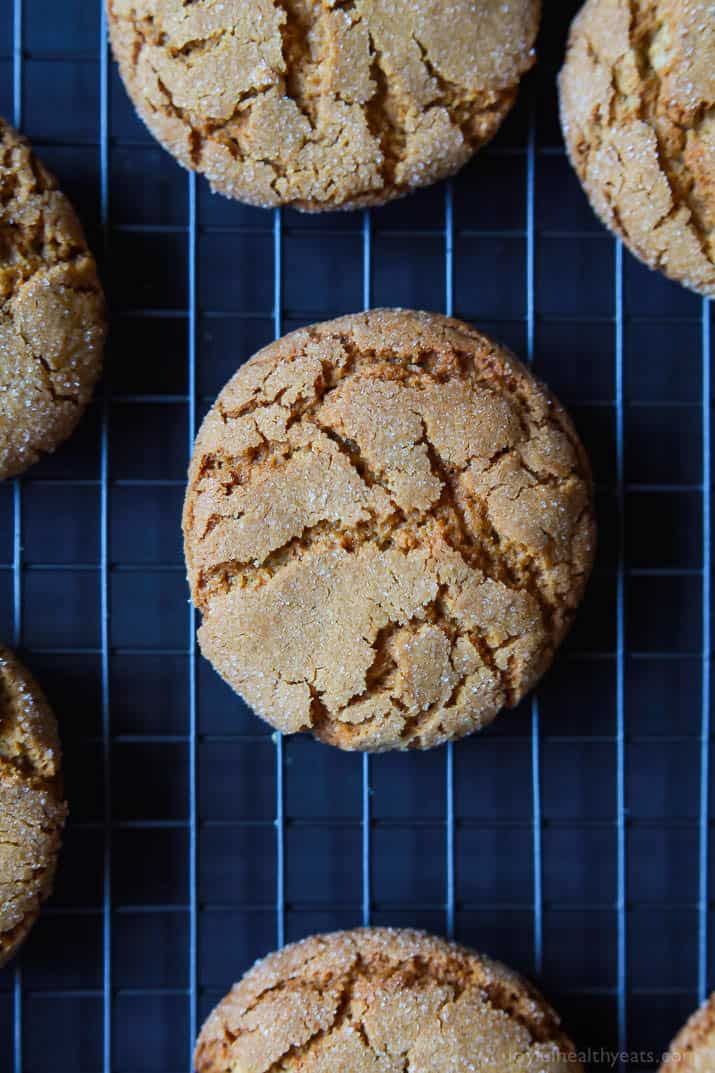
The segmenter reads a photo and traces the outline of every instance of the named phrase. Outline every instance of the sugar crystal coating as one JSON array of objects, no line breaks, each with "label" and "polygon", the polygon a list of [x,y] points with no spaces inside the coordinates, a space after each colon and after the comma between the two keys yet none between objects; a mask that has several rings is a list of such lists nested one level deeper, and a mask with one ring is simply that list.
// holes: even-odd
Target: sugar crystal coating
[{"label": "sugar crystal coating", "polygon": [[309,211],[380,203],[454,173],[495,133],[514,101],[522,74],[531,67],[540,11],[539,0],[368,0],[193,0],[107,0],[113,49],[130,96],[153,134],[186,166],[206,174],[216,191],[262,206],[289,204]]},{"label": "sugar crystal coating", "polygon": [[345,749],[425,748],[468,734],[489,722],[502,707],[516,705],[550,663],[573,618],[592,565],[595,537],[589,466],[566,412],[511,354],[462,323],[434,315],[380,309],[301,330],[266,348],[240,369],[219,396],[196,438],[184,511],[185,548],[192,598],[204,615],[199,637],[203,653],[256,711],[282,732],[308,731]]},{"label": "sugar crystal coating", "polygon": [[705,296],[715,296],[715,10],[711,0],[587,0],[572,26],[566,62],[560,77],[562,123],[569,154],[594,208],[605,224],[622,237],[632,252],[644,262]]},{"label": "sugar crystal coating", "polygon": [[95,265],[74,210],[30,148],[29,144],[0,118],[0,479],[18,474],[50,452],[73,431],[86,406],[101,368],[105,328],[104,303]]},{"label": "sugar crystal coating", "polygon": [[197,1073],[399,1073],[409,1069],[427,1073],[563,1073],[583,1073],[572,1046],[560,1028],[559,1019],[533,987],[505,966],[457,945],[415,931],[377,928],[320,935],[284,948],[255,965],[212,1012],[200,1034],[194,1058]]},{"label": "sugar crystal coating", "polygon": [[66,810],[62,797],[60,763],[61,755],[55,719],[37,683],[11,652],[0,646],[0,966],[7,962],[25,938],[37,918],[41,904],[51,892]]}]

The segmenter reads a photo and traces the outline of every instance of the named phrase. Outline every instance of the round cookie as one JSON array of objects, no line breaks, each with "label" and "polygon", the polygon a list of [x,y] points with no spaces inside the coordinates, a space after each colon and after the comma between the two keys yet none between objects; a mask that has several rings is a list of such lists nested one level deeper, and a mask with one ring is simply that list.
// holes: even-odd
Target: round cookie
[{"label": "round cookie", "polygon": [[532,66],[541,0],[450,0],[349,0],[193,0],[107,0],[111,42],[129,95],[152,133],[186,167],[204,173],[217,192],[260,206],[290,205],[309,211],[376,205],[455,173],[496,131],[515,101],[521,76]]},{"label": "round cookie", "polygon": [[261,716],[282,732],[312,731],[318,738],[346,749],[425,748],[466,735],[490,722],[502,707],[516,705],[548,666],[572,620],[592,566],[595,538],[589,467],[584,451],[564,410],[511,354],[465,324],[433,314],[379,309],[297,331],[262,350],[229,381],[206,418],[195,443],[184,509],[185,551],[192,597],[204,618],[198,635],[204,655]]},{"label": "round cookie", "polygon": [[38,915],[41,904],[51,893],[62,832],[67,810],[63,800],[60,768],[61,756],[55,719],[41,690],[30,674],[7,649],[0,647],[0,967],[9,960],[26,937]]},{"label": "round cookie", "polygon": [[400,1073],[408,1068],[427,1073],[453,1073],[457,1070],[508,1070],[512,1073],[583,1073],[570,1042],[561,1031],[558,1017],[532,985],[502,965],[465,948],[416,931],[375,928],[317,936],[289,946],[256,964],[211,1013],[200,1034],[194,1057],[196,1073],[265,1073],[278,1068],[285,1073],[331,1073],[340,1069],[354,1073]]},{"label": "round cookie", "polygon": [[672,1043],[667,1056],[661,1067],[660,1073],[710,1073],[715,1067],[715,992],[710,998],[688,1021]]},{"label": "round cookie", "polygon": [[566,62],[560,76],[561,118],[569,156],[599,217],[644,263],[705,296],[715,296],[715,20],[711,0],[642,0],[635,5],[627,0],[588,0],[572,25]]},{"label": "round cookie", "polygon": [[104,303],[94,261],[88,250],[79,220],[65,196],[57,189],[56,181],[35,157],[27,141],[0,118],[0,479],[16,475],[51,451],[73,431],[87,404],[100,371],[105,329]]}]

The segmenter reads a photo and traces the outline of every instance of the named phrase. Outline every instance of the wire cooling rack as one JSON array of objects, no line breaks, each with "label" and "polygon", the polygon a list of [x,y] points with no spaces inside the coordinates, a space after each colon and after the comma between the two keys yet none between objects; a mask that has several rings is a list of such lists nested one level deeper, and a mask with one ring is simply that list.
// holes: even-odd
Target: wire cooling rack
[{"label": "wire cooling rack", "polygon": [[[76,203],[100,259],[113,314],[107,377],[92,410],[71,442],[20,480],[0,485],[0,628],[43,680],[61,720],[71,814],[57,887],[19,961],[0,975],[0,1070],[15,1073],[185,1073],[200,1019],[256,956],[310,932],[371,922],[422,926],[469,942],[537,978],[595,1067],[650,1069],[685,1016],[713,985],[710,774],[711,524],[711,313],[707,304],[639,266],[598,226],[567,164],[558,130],[554,80],[575,2],[547,3],[538,65],[498,140],[454,181],[372,213],[312,217],[256,210],[211,196],[204,181],[181,171],[135,119],[108,54],[102,5],[88,0],[5,0],[0,10],[0,110],[28,134]],[[483,327],[527,358],[569,405],[594,461],[601,535],[598,567],[574,634],[536,696],[479,737],[433,753],[370,758],[344,755],[306,740],[275,740],[198,656],[178,539],[185,468],[197,424],[230,373],[260,345],[294,326],[372,305],[402,305],[453,312]]]}]

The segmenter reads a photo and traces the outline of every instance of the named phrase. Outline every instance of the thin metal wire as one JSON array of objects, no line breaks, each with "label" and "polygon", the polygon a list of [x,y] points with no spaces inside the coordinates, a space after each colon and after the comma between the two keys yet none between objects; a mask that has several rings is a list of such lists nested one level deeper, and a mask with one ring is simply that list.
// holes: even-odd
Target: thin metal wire
[{"label": "thin metal wire", "polygon": [[23,119],[23,40],[24,19],[23,0],[13,0],[13,123],[18,130],[22,127]]},{"label": "thin metal wire", "polygon": [[[190,744],[191,738],[189,734],[162,734],[121,733],[111,735],[114,744]],[[248,734],[200,734],[200,741],[206,745],[229,744],[263,749],[273,744],[272,738],[258,737]],[[550,744],[613,745],[616,741],[615,735],[558,735],[551,734],[546,737]],[[685,746],[692,743],[692,735],[627,735],[627,744],[638,744]],[[500,734],[500,740],[509,746],[531,741],[531,735],[515,735]],[[86,745],[102,744],[101,736],[82,737]],[[436,826],[442,826],[445,821],[424,819],[418,823]],[[373,819],[372,825],[385,825],[394,821]],[[524,826],[533,827],[533,820],[524,821]],[[354,822],[362,824],[362,819],[353,822],[345,818],[346,825]],[[462,826],[470,822],[464,818]],[[292,820],[293,825],[302,821]],[[321,822],[312,818],[313,823]],[[209,824],[213,821],[203,821]]]},{"label": "thin metal wire", "polygon": [[[13,483],[13,643],[15,650],[21,646],[23,633],[22,622],[22,576],[23,572],[22,549],[22,483],[17,477]],[[24,20],[23,0],[14,0],[13,11],[13,118],[15,127],[21,130],[23,118],[23,33]],[[23,1063],[23,988],[21,963],[17,959],[13,974],[13,1051],[14,1073],[22,1073]]]},{"label": "thin metal wire", "polygon": [[[501,819],[486,815],[459,819],[459,829],[475,831],[504,830],[531,832],[532,819]],[[289,823],[291,830],[358,830],[361,826],[361,818],[325,817],[302,819],[290,817]],[[585,830],[609,832],[618,830],[616,820],[597,819],[589,820],[579,816],[549,820],[551,830],[579,832]],[[373,819],[373,828],[396,831],[423,830],[444,830],[444,818],[420,819],[415,817],[408,819]],[[671,831],[693,829],[692,817],[684,815],[665,819],[661,817],[632,819],[630,826],[637,831]],[[189,828],[189,817],[182,819],[156,820],[114,820],[113,828],[120,831],[139,830],[180,830]],[[274,829],[275,819],[241,819],[205,819],[200,822],[200,829]],[[74,831],[103,831],[102,821],[74,821]],[[506,747],[529,739],[513,739],[499,737]],[[585,740],[572,738],[566,741],[556,738],[553,744],[569,744]],[[603,902],[603,907],[617,909],[617,902]],[[582,907],[582,903],[569,903],[576,912]],[[692,743],[693,737],[680,739],[681,744]],[[614,738],[607,742],[597,739],[596,744],[614,744]],[[693,898],[690,906],[697,908],[697,898]],[[656,739],[657,744],[669,744],[672,742]],[[715,821],[710,821],[710,828],[715,830]],[[710,906],[715,908],[715,899],[710,899]],[[654,904],[646,899],[639,904]],[[551,905],[556,904],[552,898],[546,902]],[[590,744],[594,744],[592,739],[584,739]],[[651,742],[650,738],[640,740]],[[234,744],[248,744],[244,741]]]},{"label": "thin metal wire", "polygon": [[362,810],[361,823],[362,845],[362,922],[365,927],[369,926],[371,922],[372,900],[371,877],[371,792],[370,769],[370,756],[365,753],[362,757]]},{"label": "thin metal wire", "polygon": [[710,701],[711,671],[711,568],[712,564],[711,539],[711,427],[710,394],[711,381],[710,370],[711,357],[710,302],[703,298],[702,313],[702,428],[703,450],[702,464],[703,502],[702,622],[701,738],[700,743],[699,888],[698,929],[698,995],[700,1003],[706,1000],[708,993],[708,949],[709,943],[708,916],[709,827],[710,734],[711,730]]},{"label": "thin metal wire", "polygon": [[22,587],[23,565],[22,526],[22,494],[20,480],[16,479],[13,485],[13,560],[11,568],[13,575],[13,646],[16,650],[22,646]]},{"label": "thin metal wire", "polygon": [[[533,834],[532,839],[533,869],[533,961],[535,974],[540,975],[543,968],[543,872],[542,849],[541,757],[540,752],[540,708],[538,694],[534,692],[531,702],[531,746]],[[529,365],[533,366],[535,355],[535,209],[536,133],[535,110],[532,102],[529,113],[526,170],[526,291],[527,337],[527,358]]]},{"label": "thin metal wire", "polygon": [[[371,827],[371,764],[369,754],[364,753],[362,757],[361,783],[362,787],[361,813],[362,855],[362,926],[369,926],[371,919],[372,902]],[[370,209],[364,209],[362,233],[363,241],[363,307],[366,311],[371,308],[372,300],[372,221]]]},{"label": "thin metal wire", "polygon": [[[274,736],[275,748],[275,771],[276,789],[275,812],[276,876],[276,940],[278,948],[285,944],[285,816],[284,793],[284,744],[282,735],[277,732]],[[274,335],[277,340],[282,335],[283,317],[283,210],[279,207],[274,210],[273,222],[274,290],[274,307],[273,311]]]},{"label": "thin metal wire", "polygon": [[[445,748],[445,901],[446,931],[448,938],[454,938],[456,927],[456,878],[454,772],[454,748],[452,743],[448,742]],[[444,227],[445,255],[445,311],[448,316],[452,316],[454,312],[454,190],[452,179],[445,184]]]},{"label": "thin metal wire", "polygon": [[[587,328],[602,325],[613,327],[613,318],[611,314],[595,314],[584,315],[558,312],[553,314],[544,313],[539,316],[542,323]],[[141,319],[178,320],[188,316],[188,311],[180,308],[170,309],[147,307],[134,307],[116,311],[113,318],[118,321]],[[701,317],[650,314],[646,315],[629,314],[629,323],[636,325],[700,327]],[[206,319],[245,321],[267,321],[272,319],[271,313],[264,310],[244,311],[229,309],[202,309],[202,317]],[[488,318],[492,324],[511,324],[526,323],[526,315],[507,314],[501,315],[494,313]],[[325,316],[325,311],[305,308],[290,309],[291,318],[305,320]],[[420,236],[419,232],[407,229],[399,233],[402,240]],[[467,315],[469,310],[462,310],[461,315]],[[434,231],[429,231],[430,237],[434,237]],[[385,232],[379,232],[383,237]]]},{"label": "thin metal wire", "polygon": [[[196,614],[193,605],[189,600],[188,643],[189,784],[189,977],[188,1046],[189,1068],[192,1064],[193,1050],[198,1028],[198,790]],[[189,309],[188,332],[188,456],[192,453],[197,419],[196,386],[197,302],[197,182],[195,173],[190,172],[187,181],[188,241],[188,293]]]},{"label": "thin metal wire", "polygon": [[[101,400],[100,451],[100,605],[101,683],[104,846],[103,869],[103,912],[102,925],[103,947],[103,999],[102,1004],[103,1038],[102,1056],[104,1073],[112,1073],[112,946],[111,923],[112,888],[112,812],[110,678],[109,511],[109,428],[110,390],[109,377],[105,371]],[[108,33],[104,3],[100,0],[99,93],[100,220],[103,234],[103,249],[106,262],[109,246],[110,213],[109,190],[109,56]]]},{"label": "thin metal wire", "polygon": [[[625,1054],[627,1039],[627,924],[625,786],[625,539],[624,442],[624,387],[623,248],[621,242],[616,240],[614,250],[615,373],[616,409],[616,466],[618,515],[617,554],[616,661],[616,769],[617,887],[617,980],[618,1002],[617,1016],[619,1053]],[[619,1059],[621,1070],[624,1063]]]}]

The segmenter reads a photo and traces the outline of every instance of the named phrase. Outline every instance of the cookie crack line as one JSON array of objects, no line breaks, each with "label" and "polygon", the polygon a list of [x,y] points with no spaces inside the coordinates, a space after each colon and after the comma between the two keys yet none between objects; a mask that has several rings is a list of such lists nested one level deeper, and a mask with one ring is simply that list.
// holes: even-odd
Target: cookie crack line
[{"label": "cookie crack line", "polygon": [[308,121],[312,131],[315,131],[315,115],[309,99],[302,90],[302,77],[308,64],[312,58],[309,40],[310,26],[305,23],[296,7],[295,0],[273,0],[274,4],[285,13],[285,20],[280,23],[281,49],[284,66],[283,80],[287,96],[293,101],[300,112]]},{"label": "cookie crack line", "polygon": [[392,491],[382,476],[377,473],[368,463],[359,447],[354,441],[350,442],[347,438],[335,430],[332,426],[322,423],[313,415],[307,419],[321,432],[329,438],[348,461],[357,475],[370,488],[377,487],[384,491],[396,516],[401,519],[405,520],[405,512],[394,500]]},{"label": "cookie crack line", "polygon": [[370,67],[370,75],[375,87],[374,93],[365,106],[365,118],[369,128],[379,146],[381,157],[379,164],[380,171],[383,181],[399,191],[407,190],[407,184],[398,182],[396,176],[398,166],[404,159],[406,138],[404,130],[398,127],[392,118],[388,107],[390,98],[390,79],[381,61],[381,51],[378,47],[372,33],[368,26],[368,38],[371,50]]}]

